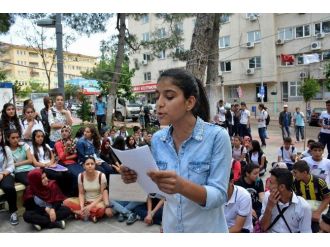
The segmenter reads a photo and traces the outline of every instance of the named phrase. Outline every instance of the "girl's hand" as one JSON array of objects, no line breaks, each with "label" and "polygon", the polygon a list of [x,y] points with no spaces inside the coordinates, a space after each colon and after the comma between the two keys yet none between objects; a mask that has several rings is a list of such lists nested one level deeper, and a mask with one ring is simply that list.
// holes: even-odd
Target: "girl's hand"
[{"label": "girl's hand", "polygon": [[182,183],[183,181],[181,177],[177,175],[174,171],[150,171],[149,173],[148,171],[148,176],[155,182],[160,190],[168,194],[172,194],[179,193],[181,188],[182,188]]},{"label": "girl's hand", "polygon": [[144,217],[144,222],[149,225],[152,225],[153,223],[152,217],[150,213],[149,212],[145,218]]},{"label": "girl's hand", "polygon": [[56,220],[56,214],[54,209],[52,208],[50,209],[48,215],[49,213],[50,220],[51,222],[55,222]]},{"label": "girl's hand", "polygon": [[136,182],[137,178],[137,174],[134,170],[130,169],[129,168],[124,166],[125,165],[121,165],[120,168],[120,172],[119,172],[121,175],[123,181],[127,184]]},{"label": "girl's hand", "polygon": [[56,164],[54,163],[48,163],[48,167],[52,167],[52,168],[56,167]]},{"label": "girl's hand", "polygon": [[115,163],[117,164],[113,164],[111,165],[120,175],[121,173],[121,167],[122,165],[117,162]]}]

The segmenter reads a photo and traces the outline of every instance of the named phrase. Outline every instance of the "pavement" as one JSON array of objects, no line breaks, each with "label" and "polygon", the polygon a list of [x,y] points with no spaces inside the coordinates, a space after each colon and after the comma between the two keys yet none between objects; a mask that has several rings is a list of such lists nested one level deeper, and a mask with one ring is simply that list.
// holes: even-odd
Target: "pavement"
[{"label": "pavement", "polygon": [[[161,228],[157,225],[147,226],[141,221],[136,222],[132,225],[126,225],[126,223],[120,223],[116,221],[116,215],[113,219],[105,218],[96,223],[72,220],[67,220],[65,230],[57,229],[46,229],[41,232],[48,233],[59,233],[63,232],[76,233],[159,233]],[[267,146],[264,150],[266,154],[269,163],[268,170],[272,161],[277,161],[277,150],[282,144],[282,140],[281,131],[276,121],[272,121],[268,129],[270,139],[266,139]],[[29,233],[38,232],[29,224],[25,223],[21,216],[19,217],[20,223],[16,226],[10,225],[8,212],[0,212],[0,233]],[[317,136],[319,132],[319,127],[311,127],[307,126],[306,131],[307,135],[306,139],[313,139],[317,140]],[[253,138],[259,140],[256,122],[253,118],[251,122]],[[303,141],[295,144],[299,152],[302,152],[304,146]],[[268,177],[268,171],[262,179]],[[293,130],[292,132],[293,140],[295,141]],[[75,118],[74,122],[79,123]],[[114,123],[119,125],[123,123]],[[138,124],[137,122],[132,124]]]}]

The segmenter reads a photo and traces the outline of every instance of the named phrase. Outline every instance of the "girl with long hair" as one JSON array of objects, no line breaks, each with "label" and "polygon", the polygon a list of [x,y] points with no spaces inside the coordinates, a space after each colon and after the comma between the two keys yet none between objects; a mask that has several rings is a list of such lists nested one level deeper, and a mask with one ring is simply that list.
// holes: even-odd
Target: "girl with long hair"
[{"label": "girl with long hair", "polygon": [[24,142],[25,142],[30,146],[32,146],[32,132],[35,130],[42,130],[44,133],[44,129],[41,121],[37,120],[35,110],[33,106],[28,105],[23,108],[23,110],[24,118],[22,122],[22,126],[23,138]]},{"label": "girl with long hair", "polygon": [[22,129],[21,122],[17,115],[16,109],[14,105],[15,104],[9,103],[4,104],[1,114],[0,127],[4,137],[6,133],[6,132],[10,130],[11,129],[17,129],[19,132],[20,137],[22,134]]}]

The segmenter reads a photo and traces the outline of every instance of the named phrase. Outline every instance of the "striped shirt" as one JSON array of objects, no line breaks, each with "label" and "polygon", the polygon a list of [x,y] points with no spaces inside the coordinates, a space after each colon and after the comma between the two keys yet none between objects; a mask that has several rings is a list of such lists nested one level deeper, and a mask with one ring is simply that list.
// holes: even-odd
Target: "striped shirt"
[{"label": "striped shirt", "polygon": [[294,190],[297,195],[301,196],[305,199],[307,200],[311,200],[322,201],[325,197],[330,196],[330,191],[327,186],[327,183],[321,178],[316,176],[310,175],[310,179],[308,183],[306,185],[303,181],[299,181],[295,180],[294,183]]}]

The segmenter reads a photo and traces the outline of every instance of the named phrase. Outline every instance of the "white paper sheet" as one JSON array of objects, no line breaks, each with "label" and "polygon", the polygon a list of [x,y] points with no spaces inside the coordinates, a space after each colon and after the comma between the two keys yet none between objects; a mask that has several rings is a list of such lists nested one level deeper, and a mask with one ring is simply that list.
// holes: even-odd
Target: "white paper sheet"
[{"label": "white paper sheet", "polygon": [[123,150],[113,149],[114,152],[121,162],[124,165],[133,170],[137,173],[137,183],[143,188],[145,192],[150,193],[156,193],[169,199],[170,195],[160,191],[156,184],[155,184],[147,174],[148,171],[154,170],[158,171],[159,170],[148,146],[146,145],[138,148],[122,151]]}]

